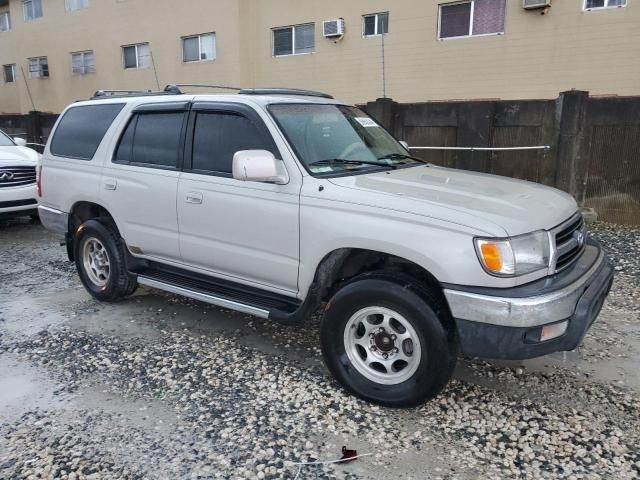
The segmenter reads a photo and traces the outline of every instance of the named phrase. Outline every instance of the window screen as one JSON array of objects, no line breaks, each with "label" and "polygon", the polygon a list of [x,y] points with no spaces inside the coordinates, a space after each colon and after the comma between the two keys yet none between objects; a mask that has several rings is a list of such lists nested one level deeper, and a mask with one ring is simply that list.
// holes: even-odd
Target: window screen
[{"label": "window screen", "polygon": [[371,36],[376,35],[376,30],[377,16],[375,15],[368,15],[370,16],[365,16],[363,21],[364,23],[364,35],[367,36]]},{"label": "window screen", "polygon": [[73,11],[88,7],[89,0],[65,0],[65,9],[68,11]]},{"label": "window screen", "polygon": [[440,33],[440,38],[449,38],[469,35],[471,14],[471,3],[464,3],[462,4],[445,5],[441,6]]},{"label": "window screen", "polygon": [[123,51],[124,67],[127,68],[137,68],[137,61],[136,46],[129,46],[127,47],[123,47]]},{"label": "window screen", "polygon": [[215,58],[215,34],[200,35],[200,60],[211,60]]},{"label": "window screen", "polygon": [[42,4],[42,0],[22,0],[23,9],[23,13],[24,21],[30,21],[43,16]]},{"label": "window screen", "polygon": [[11,28],[10,14],[9,12],[5,12],[0,14],[0,31],[9,31]]},{"label": "window screen", "polygon": [[200,56],[199,37],[191,37],[183,39],[183,61],[187,62],[200,61]]},{"label": "window screen", "polygon": [[290,27],[288,28],[277,29],[273,31],[273,38],[274,56],[288,55],[293,53],[293,28]]},{"label": "window screen", "polygon": [[15,82],[15,64],[8,64],[10,65],[5,65],[3,66],[4,76],[4,81],[7,83],[11,83]]},{"label": "window screen", "polygon": [[585,0],[585,9],[599,8],[612,7],[618,7],[626,5],[626,0]]},{"label": "window screen", "polygon": [[306,25],[295,26],[295,54],[310,53],[314,51],[315,45],[315,24],[308,24]]},{"label": "window screen", "polygon": [[380,13],[382,14],[378,14],[378,34],[388,34],[389,30],[389,14],[387,13]]},{"label": "window screen", "polygon": [[65,113],[55,131],[51,144],[51,154],[58,156],[86,160],[92,159],[106,132],[115,118],[122,109],[125,104],[107,104],[103,105],[95,105],[72,107]]},{"label": "window screen", "polygon": [[126,161],[127,142],[131,142],[131,135],[133,140],[129,162],[166,167],[177,168],[181,141],[181,134],[184,116],[184,112],[163,112],[161,113],[152,113],[138,114],[133,133],[128,132],[132,128],[133,120],[130,124],[122,138],[116,154],[116,159]]},{"label": "window screen", "polygon": [[440,25],[439,38],[444,38],[461,37],[473,35],[495,34],[503,32],[506,12],[506,0],[474,0],[464,3],[446,4],[440,6]]},{"label": "window screen", "polygon": [[261,130],[248,118],[238,114],[218,112],[205,112],[197,114],[194,131],[193,148],[193,158],[192,169],[231,174],[233,157],[237,151],[246,150],[268,150],[278,157],[277,149],[268,133]]},{"label": "window screen", "polygon": [[506,5],[505,0],[475,0],[474,4],[473,27],[473,35],[497,33],[504,31],[504,24]]}]

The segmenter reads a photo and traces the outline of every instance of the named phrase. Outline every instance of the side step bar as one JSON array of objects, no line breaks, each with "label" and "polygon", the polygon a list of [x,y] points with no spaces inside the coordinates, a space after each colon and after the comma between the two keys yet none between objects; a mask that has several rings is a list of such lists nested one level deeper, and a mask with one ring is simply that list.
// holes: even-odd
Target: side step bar
[{"label": "side step bar", "polygon": [[269,318],[270,312],[266,310],[220,297],[214,295],[193,290],[176,285],[157,280],[140,275],[138,275],[138,283],[150,287],[181,295],[221,307],[226,308],[256,316],[263,318]]},{"label": "side step bar", "polygon": [[297,324],[303,321],[318,308],[320,300],[318,290],[314,283],[303,302],[297,298],[276,293],[226,280],[147,260],[141,261],[130,258],[128,264],[130,273],[136,276],[139,284],[191,298],[221,307],[237,311],[262,318],[266,318],[286,324]]}]

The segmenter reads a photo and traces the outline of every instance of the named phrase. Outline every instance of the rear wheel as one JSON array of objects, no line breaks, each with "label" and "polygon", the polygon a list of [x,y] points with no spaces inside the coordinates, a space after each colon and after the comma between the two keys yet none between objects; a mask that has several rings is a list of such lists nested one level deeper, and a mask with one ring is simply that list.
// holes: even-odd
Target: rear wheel
[{"label": "rear wheel", "polygon": [[373,402],[392,407],[404,407],[415,406],[437,395],[447,383],[455,366],[457,347],[455,337],[445,330],[443,317],[446,313],[439,303],[436,296],[421,286],[408,284],[406,280],[382,275],[365,275],[353,281],[338,291],[328,304],[321,327],[321,339],[324,359],[328,368],[343,387],[357,396]]},{"label": "rear wheel", "polygon": [[87,221],[78,228],[74,240],[74,255],[76,266],[81,280],[86,289],[96,298],[103,301],[116,301],[133,293],[137,287],[136,279],[126,270],[125,255],[125,246],[115,226],[109,222],[92,219]]}]

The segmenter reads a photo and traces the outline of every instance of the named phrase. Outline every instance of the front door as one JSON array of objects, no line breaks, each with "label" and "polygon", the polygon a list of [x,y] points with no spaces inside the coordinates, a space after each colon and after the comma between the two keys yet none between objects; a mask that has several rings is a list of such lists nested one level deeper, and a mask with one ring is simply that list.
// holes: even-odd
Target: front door
[{"label": "front door", "polygon": [[184,171],[179,181],[177,203],[180,243],[183,263],[205,269],[218,276],[289,294],[296,294],[299,260],[299,182],[292,180],[286,185],[239,181],[232,178],[232,159],[237,150],[270,150],[277,158],[281,157],[270,133],[260,116],[250,107],[240,104],[218,104],[201,102],[193,105],[189,121]]}]

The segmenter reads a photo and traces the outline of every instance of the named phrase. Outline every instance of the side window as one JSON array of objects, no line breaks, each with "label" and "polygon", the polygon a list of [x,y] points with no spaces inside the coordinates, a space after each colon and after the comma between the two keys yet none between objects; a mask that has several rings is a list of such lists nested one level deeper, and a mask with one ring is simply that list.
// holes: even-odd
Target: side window
[{"label": "side window", "polygon": [[202,171],[213,172],[230,175],[232,171],[232,163],[234,154],[241,150],[269,150],[277,157],[280,156],[268,130],[257,127],[249,118],[242,115],[230,112],[198,112],[195,121],[193,144],[192,169]]},{"label": "side window", "polygon": [[125,104],[106,104],[102,105],[79,106],[68,109],[60,121],[54,133],[50,149],[52,154],[58,156],[84,160],[92,159],[106,132],[115,118],[122,109]]},{"label": "side window", "polygon": [[132,118],[121,137],[113,160],[119,162],[141,164],[166,168],[177,168],[179,164],[182,128],[185,114],[181,112],[160,112],[156,113],[145,113],[137,114]]}]

